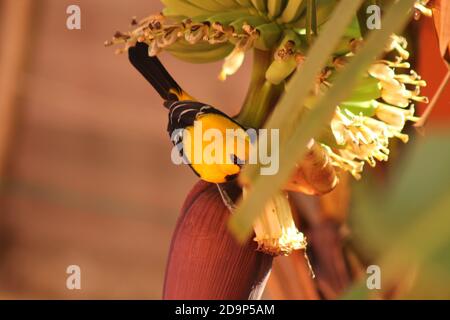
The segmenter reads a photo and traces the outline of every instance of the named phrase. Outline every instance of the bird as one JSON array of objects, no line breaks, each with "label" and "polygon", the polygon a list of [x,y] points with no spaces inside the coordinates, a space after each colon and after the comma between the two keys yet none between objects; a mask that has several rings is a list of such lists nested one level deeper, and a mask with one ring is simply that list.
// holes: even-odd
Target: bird
[{"label": "bird", "polygon": [[[138,42],[128,50],[129,61],[151,85],[163,99],[163,105],[168,111],[168,124],[167,129],[172,142],[177,149],[184,163],[188,164],[196,175],[204,181],[217,184],[223,184],[235,180],[249,155],[249,147],[251,139],[243,126],[221,111],[208,104],[198,101],[180,87],[156,56],[149,56],[149,46],[143,42]],[[222,135],[222,157],[218,156],[221,161],[214,161],[217,150],[216,149],[208,156],[205,152],[204,142],[202,145],[202,156],[201,161],[195,161],[195,144],[200,142],[194,140],[194,130],[200,126],[203,130],[214,129]],[[231,135],[244,144],[244,148],[238,148],[239,143],[235,143],[229,150],[225,147],[226,140]],[[219,192],[223,190],[219,186]],[[221,195],[226,197],[226,193]]]}]

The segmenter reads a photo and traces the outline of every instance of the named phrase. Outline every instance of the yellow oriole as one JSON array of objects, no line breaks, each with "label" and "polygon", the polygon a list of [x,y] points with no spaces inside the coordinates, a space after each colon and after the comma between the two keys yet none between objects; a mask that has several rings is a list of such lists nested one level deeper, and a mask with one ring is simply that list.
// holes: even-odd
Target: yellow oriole
[{"label": "yellow oriole", "polygon": [[[144,43],[138,43],[133,47],[129,48],[128,53],[130,62],[145,78],[154,88],[164,100],[164,105],[169,111],[169,121],[167,129],[173,143],[178,149],[182,158],[202,180],[214,183],[222,183],[232,180],[240,172],[241,166],[248,157],[248,151],[250,139],[244,128],[230,117],[209,105],[196,101],[178,85],[161,63],[157,57],[149,57],[148,52],[148,45]],[[204,132],[209,129],[219,130],[223,139],[218,145],[222,150],[218,162],[216,155],[219,150],[214,149],[211,153],[204,153],[203,141],[193,141],[195,136],[194,130],[198,126]],[[195,160],[195,143],[201,143],[202,161]],[[229,152],[225,146],[227,138],[231,138],[234,143]],[[239,147],[239,143],[243,143],[245,148]],[[235,137],[240,142],[236,143]]]}]

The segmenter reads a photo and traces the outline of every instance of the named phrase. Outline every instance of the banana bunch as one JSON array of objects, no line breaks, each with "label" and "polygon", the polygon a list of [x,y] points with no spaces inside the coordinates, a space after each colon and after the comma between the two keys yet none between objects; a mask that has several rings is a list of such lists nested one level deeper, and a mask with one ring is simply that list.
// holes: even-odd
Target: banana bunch
[{"label": "banana bunch", "polygon": [[[161,50],[166,50],[178,58],[193,63],[205,63],[221,60],[236,51],[245,51],[252,48],[267,51],[274,51],[275,62],[268,72],[268,81],[274,84],[280,83],[294,71],[299,60],[298,52],[302,43],[302,30],[305,24],[306,6],[307,0],[161,0],[165,7],[161,15],[153,15],[133,24],[134,30],[124,33],[117,33],[106,45],[117,44],[125,44],[124,48],[117,51],[122,53],[137,42],[146,42],[149,46],[149,55],[157,55]],[[337,1],[333,0],[317,0],[317,20],[319,24],[326,20]]]},{"label": "banana bunch", "polygon": [[[105,45],[118,44],[125,46],[117,52],[124,52],[139,42],[148,43],[150,57],[156,55],[164,49],[179,59],[192,63],[203,63],[224,60],[219,78],[223,80],[237,71],[243,62],[246,51],[254,49],[253,69],[248,93],[241,111],[235,119],[243,127],[260,128],[276,106],[283,92],[296,89],[290,80],[292,75],[307,57],[303,54],[308,51],[316,34],[322,32],[322,25],[328,20],[339,0],[161,0],[165,7],[162,14],[152,15],[139,21],[132,20],[133,31],[118,32]],[[336,106],[330,122],[324,125],[320,133],[311,139],[307,146],[308,151],[283,189],[268,202],[264,212],[254,223],[255,239],[259,250],[272,255],[289,254],[294,250],[305,249],[306,241],[302,233],[295,226],[286,190],[308,194],[323,195],[335,188],[339,181],[340,171],[347,171],[359,180],[365,164],[375,166],[378,161],[388,161],[390,139],[397,138],[404,142],[408,142],[408,135],[402,132],[406,122],[419,120],[414,114],[414,101],[426,102],[427,98],[420,95],[420,88],[427,85],[414,70],[410,70],[406,40],[394,34],[386,45],[386,59],[398,55],[391,60],[378,60],[363,74],[353,88],[348,88],[347,99]],[[288,127],[313,109],[318,99],[334,84],[337,74],[355,55],[363,41],[356,13],[355,18],[336,47],[327,64],[316,78],[314,85],[303,105],[299,105],[299,114],[282,124]],[[239,181],[243,188],[244,198],[250,182],[240,175]]]},{"label": "banana bunch", "polygon": [[[299,21],[303,17],[306,10],[306,0],[161,0],[165,6],[164,15],[177,15],[191,17],[206,15],[211,15],[215,13],[233,10],[245,9],[252,15],[259,15],[267,18],[280,24],[294,23],[300,23]],[[329,9],[329,2],[333,4],[337,1],[331,0],[318,0],[318,17],[324,15]],[[322,8],[323,4],[326,8]]]},{"label": "banana bunch", "polygon": [[[250,15],[244,15],[240,18],[232,22],[227,25],[237,34],[246,33],[252,36],[253,40],[253,47],[262,50],[274,50],[274,60],[266,73],[266,78],[271,84],[278,85],[288,78],[295,71],[298,64],[302,62],[304,58],[303,52],[307,49],[305,41],[306,13],[306,0],[240,0],[240,5],[247,9]],[[337,2],[333,0],[316,0],[317,14],[317,23],[319,27],[327,20],[334,8]],[[356,24],[356,30],[351,29],[342,41],[338,49],[337,54],[343,54],[350,51],[350,41],[355,37],[354,34],[359,33],[359,28]],[[208,21],[214,23],[215,19],[224,25],[229,21],[220,21],[220,15],[214,16]],[[233,15],[229,14],[227,17],[231,19]],[[233,38],[231,42],[236,43]],[[355,27],[353,24],[351,28]]]},{"label": "banana bunch", "polygon": [[195,45],[191,45],[185,40],[180,40],[171,46],[167,48],[167,51],[177,58],[184,61],[191,63],[205,63],[214,62],[226,58],[232,51],[234,47],[231,43],[221,43],[212,45],[208,43],[200,43]]}]

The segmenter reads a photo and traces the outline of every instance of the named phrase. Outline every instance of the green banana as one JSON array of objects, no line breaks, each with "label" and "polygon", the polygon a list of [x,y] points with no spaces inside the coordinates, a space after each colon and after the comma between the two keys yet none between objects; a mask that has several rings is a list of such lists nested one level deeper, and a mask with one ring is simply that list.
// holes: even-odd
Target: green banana
[{"label": "green banana", "polygon": [[295,70],[297,66],[297,62],[295,61],[295,57],[291,57],[286,60],[274,60],[269,67],[266,72],[266,80],[275,85],[279,84],[283,81]]},{"label": "green banana", "polygon": [[193,17],[212,13],[211,11],[204,9],[187,2],[183,0],[161,0],[165,7],[162,14],[169,15],[180,15],[189,17]]},{"label": "green banana", "polygon": [[243,29],[242,28],[244,24],[248,24],[249,25],[256,28],[258,26],[264,24],[268,22],[267,19],[264,18],[260,16],[248,15],[250,16],[243,17],[236,20],[229,25],[233,28],[235,33],[242,33]]},{"label": "green banana", "polygon": [[[381,97],[381,90],[379,86],[379,81],[371,76],[366,76],[358,81],[358,83],[352,91],[349,97],[345,101],[340,103],[340,107],[348,110],[355,114],[362,114],[366,116],[373,116],[375,113],[376,106],[374,103],[375,100]],[[334,77],[330,77],[331,83]]]},{"label": "green banana", "polygon": [[256,39],[254,43],[254,47],[261,50],[271,50],[280,39],[282,32],[281,28],[276,22],[272,22],[255,27],[259,35],[257,39]]},{"label": "green banana", "polygon": [[[379,84],[379,80],[369,75],[360,78],[350,94],[346,99],[346,101],[362,101],[375,100],[381,97],[381,90]],[[327,79],[328,82],[333,83],[338,73],[334,72],[334,73],[330,75]]]},{"label": "green banana", "polygon": [[213,12],[220,12],[226,9],[226,7],[219,3],[213,0],[184,0],[184,1],[189,3],[200,8]]},{"label": "green banana", "polygon": [[209,18],[210,20],[211,14],[205,14],[197,16],[187,18],[193,23],[203,23],[208,21]]},{"label": "green banana", "polygon": [[288,23],[295,22],[302,14],[305,11],[306,7],[306,1],[304,0],[289,0],[281,15],[278,19],[280,23]]},{"label": "green banana", "polygon": [[267,5],[268,15],[270,19],[274,19],[278,17],[283,11],[285,7],[288,0],[267,0]]},{"label": "green banana", "polygon": [[370,76],[368,76],[361,79],[352,91],[351,95],[346,99],[349,101],[362,101],[373,100],[377,99],[381,97],[381,91],[378,80]]},{"label": "green banana", "polygon": [[234,11],[230,11],[222,13],[220,13],[209,17],[204,21],[207,21],[211,23],[219,23],[223,25],[229,25],[233,22],[237,20],[242,18],[242,17],[245,13],[245,11],[241,10],[232,10]]},{"label": "green banana", "polygon": [[267,12],[267,5],[266,0],[251,0],[251,4],[252,3],[254,7],[259,13],[264,14]]},{"label": "green banana", "polygon": [[334,52],[335,55],[343,55],[350,52],[351,50],[351,41],[354,39],[359,39],[361,36],[359,26],[356,19],[355,19],[346,30],[346,31],[343,36]]},{"label": "green banana", "polygon": [[376,107],[376,101],[374,100],[370,100],[366,101],[349,101],[341,102],[339,105],[341,109],[345,109],[351,112],[356,115],[361,115],[361,114],[368,117],[371,117],[375,115]]},{"label": "green banana", "polygon": [[[301,45],[300,37],[296,33],[291,30],[286,30],[285,35],[280,45],[276,51],[277,53],[282,52],[286,53],[286,56],[282,57],[276,57],[267,70],[265,76],[268,81],[273,84],[278,85],[294,72],[297,66],[295,54],[296,49]],[[284,51],[289,50],[293,52],[286,52]]]},{"label": "green banana", "polygon": [[206,63],[218,61],[223,59],[230,54],[234,47],[231,43],[226,43],[216,44],[212,45],[206,42],[199,43],[194,45],[181,41],[179,41],[174,44],[166,49],[170,53],[177,58],[184,61],[192,63]]},{"label": "green banana", "polygon": [[351,41],[354,39],[358,39],[362,36],[361,35],[358,22],[355,18],[350,25],[347,28],[342,39],[340,41],[334,52],[334,55],[340,56],[349,53],[351,50]]},{"label": "green banana", "polygon": [[354,18],[350,24],[347,28],[344,35],[347,37],[352,38],[360,38],[361,36],[361,34],[359,24],[357,18]]},{"label": "green banana", "polygon": [[237,3],[233,0],[213,0],[220,3],[227,9],[238,9],[243,7]]},{"label": "green banana", "polygon": [[[317,25],[318,27],[324,24],[329,18],[335,7],[338,3],[337,1],[333,0],[316,0],[316,15]],[[291,25],[295,28],[306,28],[306,12],[304,12],[300,18],[300,19]]]},{"label": "green banana", "polygon": [[162,12],[162,15],[166,17],[179,16],[179,13],[175,10],[172,8],[165,7],[161,12]]},{"label": "green banana", "polygon": [[174,43],[170,46],[166,48],[167,51],[176,52],[185,52],[190,54],[194,54],[196,53],[201,54],[211,50],[212,49],[216,47],[218,47],[218,45],[213,45],[206,41],[200,41],[194,44],[189,43],[188,41],[182,38],[179,38],[177,42]]},{"label": "green banana", "polygon": [[252,8],[253,6],[251,2],[251,0],[234,0],[239,6],[247,8]]},{"label": "green banana", "polygon": [[294,46],[296,49],[300,47],[302,43],[302,41],[299,35],[292,30],[288,29],[284,31],[284,36],[278,47],[278,49],[280,49],[284,48],[287,43],[290,42],[294,43]]}]

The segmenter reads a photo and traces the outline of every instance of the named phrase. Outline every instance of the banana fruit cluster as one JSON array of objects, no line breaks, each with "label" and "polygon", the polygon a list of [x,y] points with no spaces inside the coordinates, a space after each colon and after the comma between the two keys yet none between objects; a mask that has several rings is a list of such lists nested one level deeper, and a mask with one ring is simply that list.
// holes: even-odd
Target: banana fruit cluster
[{"label": "banana fruit cluster", "polygon": [[[306,48],[304,31],[306,24],[306,0],[161,0],[165,7],[162,14],[150,16],[140,21],[133,20],[134,30],[124,33],[120,32],[116,33],[111,41],[107,41],[104,45],[119,44],[126,44],[123,49],[118,50],[119,53],[125,51],[137,42],[146,42],[149,46],[149,56],[155,56],[162,50],[166,50],[178,58],[193,63],[204,63],[222,60],[236,50],[244,52],[251,48],[274,52],[274,62],[267,74],[267,80],[273,84],[279,84],[291,74],[302,59],[302,49]],[[319,26],[327,20],[337,1],[335,0],[316,0],[317,14],[317,22]]]}]

